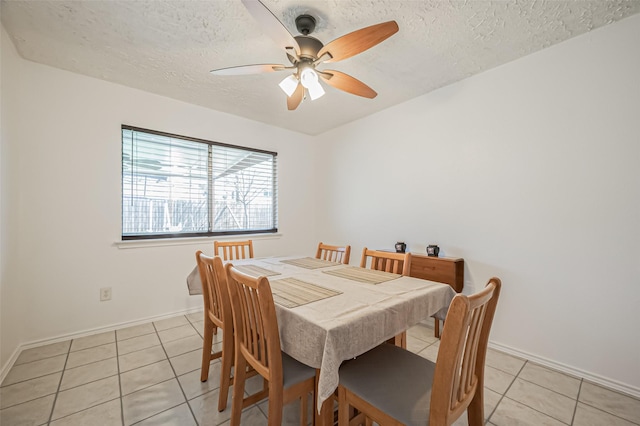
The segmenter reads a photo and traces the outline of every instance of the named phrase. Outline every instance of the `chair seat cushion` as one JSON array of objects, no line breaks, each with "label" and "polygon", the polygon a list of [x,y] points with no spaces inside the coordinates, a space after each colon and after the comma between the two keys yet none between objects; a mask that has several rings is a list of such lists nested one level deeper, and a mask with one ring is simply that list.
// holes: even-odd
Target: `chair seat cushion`
[{"label": "chair seat cushion", "polygon": [[288,388],[290,386],[301,382],[315,376],[316,370],[313,368],[301,363],[283,352],[282,353],[283,379],[283,384],[284,388]]},{"label": "chair seat cushion", "polygon": [[349,362],[343,364],[339,371],[340,384],[347,388],[367,402],[403,423],[407,425],[428,425],[431,391],[435,367],[434,363],[418,355],[396,346],[388,344],[383,344]]}]

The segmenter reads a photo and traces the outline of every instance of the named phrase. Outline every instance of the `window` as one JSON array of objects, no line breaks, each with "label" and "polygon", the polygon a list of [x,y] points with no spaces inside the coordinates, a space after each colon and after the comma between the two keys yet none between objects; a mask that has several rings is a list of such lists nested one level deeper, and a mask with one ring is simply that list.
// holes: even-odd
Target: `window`
[{"label": "window", "polygon": [[126,126],[122,126],[122,239],[161,238],[253,233],[268,233],[277,232],[277,153],[223,144]]}]

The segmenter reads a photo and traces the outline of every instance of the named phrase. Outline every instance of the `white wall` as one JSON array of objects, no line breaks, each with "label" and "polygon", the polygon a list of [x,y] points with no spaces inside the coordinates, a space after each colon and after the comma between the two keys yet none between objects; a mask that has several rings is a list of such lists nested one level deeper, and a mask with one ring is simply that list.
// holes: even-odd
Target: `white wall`
[{"label": "white wall", "polygon": [[329,173],[322,175],[328,184],[318,203],[318,235],[325,241],[353,244],[355,264],[363,246],[391,249],[394,242],[404,239],[411,250],[424,252],[427,243],[439,244],[444,255],[465,258],[465,293],[478,290],[492,276],[503,278],[504,288],[491,338],[493,343],[513,351],[640,394],[640,348],[637,311],[640,302],[640,46],[640,15],[621,21],[371,116],[317,137],[325,152],[322,161]]},{"label": "white wall", "polygon": [[[253,239],[257,255],[285,254],[292,251],[314,253],[316,242],[312,231],[314,220],[314,199],[304,199],[314,176],[313,145],[310,137],[95,79],[25,61],[15,55],[4,33],[1,70],[19,68],[19,77],[11,81],[12,103],[2,116],[3,146],[7,143],[16,172],[12,187],[19,191],[19,201],[10,207],[17,217],[9,226],[19,234],[19,242],[9,247],[14,261],[3,276],[2,343],[1,364],[5,365],[19,344],[201,307],[201,298],[188,296],[185,278],[195,264],[194,252],[200,248],[212,254],[212,241],[187,245],[122,249],[115,246],[121,235],[121,125],[125,124],[210,140],[276,151],[279,159],[279,217],[281,238]],[[113,288],[113,300],[99,303],[99,288],[108,286]],[[5,279],[20,292],[7,300]],[[16,307],[10,312],[4,309],[8,302]],[[10,136],[6,141],[5,130]]]},{"label": "white wall", "polygon": [[22,317],[22,303],[23,299],[19,284],[9,273],[16,260],[16,251],[11,249],[17,243],[18,239],[16,224],[17,211],[14,207],[17,203],[19,190],[11,184],[16,182],[16,169],[17,153],[12,144],[13,134],[8,124],[15,119],[14,108],[20,101],[14,82],[19,74],[18,57],[3,27],[0,33],[0,47],[1,51],[0,62],[0,211],[0,366],[4,365],[8,357],[18,346],[21,342],[22,329],[23,323],[15,320]]}]

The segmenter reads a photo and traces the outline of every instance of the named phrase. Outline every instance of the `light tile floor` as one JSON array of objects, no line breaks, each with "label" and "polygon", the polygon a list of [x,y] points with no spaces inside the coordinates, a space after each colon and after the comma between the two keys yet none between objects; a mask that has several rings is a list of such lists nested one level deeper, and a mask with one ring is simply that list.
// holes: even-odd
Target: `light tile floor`
[{"label": "light tile floor", "polygon": [[[53,344],[23,351],[0,387],[0,426],[34,425],[225,425],[229,423],[231,407],[222,412],[217,411],[220,360],[213,361],[208,381],[203,383],[199,379],[202,338],[202,312]],[[536,425],[612,426],[640,425],[640,400],[494,350],[489,350],[486,368],[485,397],[485,413],[489,426]],[[408,349],[434,361],[438,353],[439,341],[433,337],[433,330],[421,324],[408,331]],[[242,416],[242,425],[267,425],[268,401],[246,408]],[[285,408],[284,424],[298,425],[298,407],[293,404]],[[248,392],[252,392],[262,384],[256,376],[248,385]],[[467,426],[464,415],[455,425]],[[214,349],[220,345],[221,332],[214,342]]]}]

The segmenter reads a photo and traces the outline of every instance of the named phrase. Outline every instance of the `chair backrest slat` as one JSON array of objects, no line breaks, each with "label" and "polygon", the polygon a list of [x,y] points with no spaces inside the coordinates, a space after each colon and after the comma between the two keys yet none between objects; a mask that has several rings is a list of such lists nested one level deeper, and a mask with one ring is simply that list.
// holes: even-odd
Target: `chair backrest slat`
[{"label": "chair backrest slat", "polygon": [[405,275],[409,275],[411,259],[411,253],[401,253],[370,250],[365,247],[363,250],[361,260],[360,267],[365,268],[367,267],[368,259],[371,259],[369,268],[375,270]]},{"label": "chair backrest slat", "polygon": [[252,240],[240,241],[216,241],[214,243],[214,254],[219,255],[220,249],[222,252],[222,257],[224,261],[242,259],[254,257]]},{"label": "chair backrest slat", "polygon": [[329,261],[347,264],[349,263],[351,245],[341,246],[330,245],[320,242],[318,246],[316,254],[316,258]]}]

